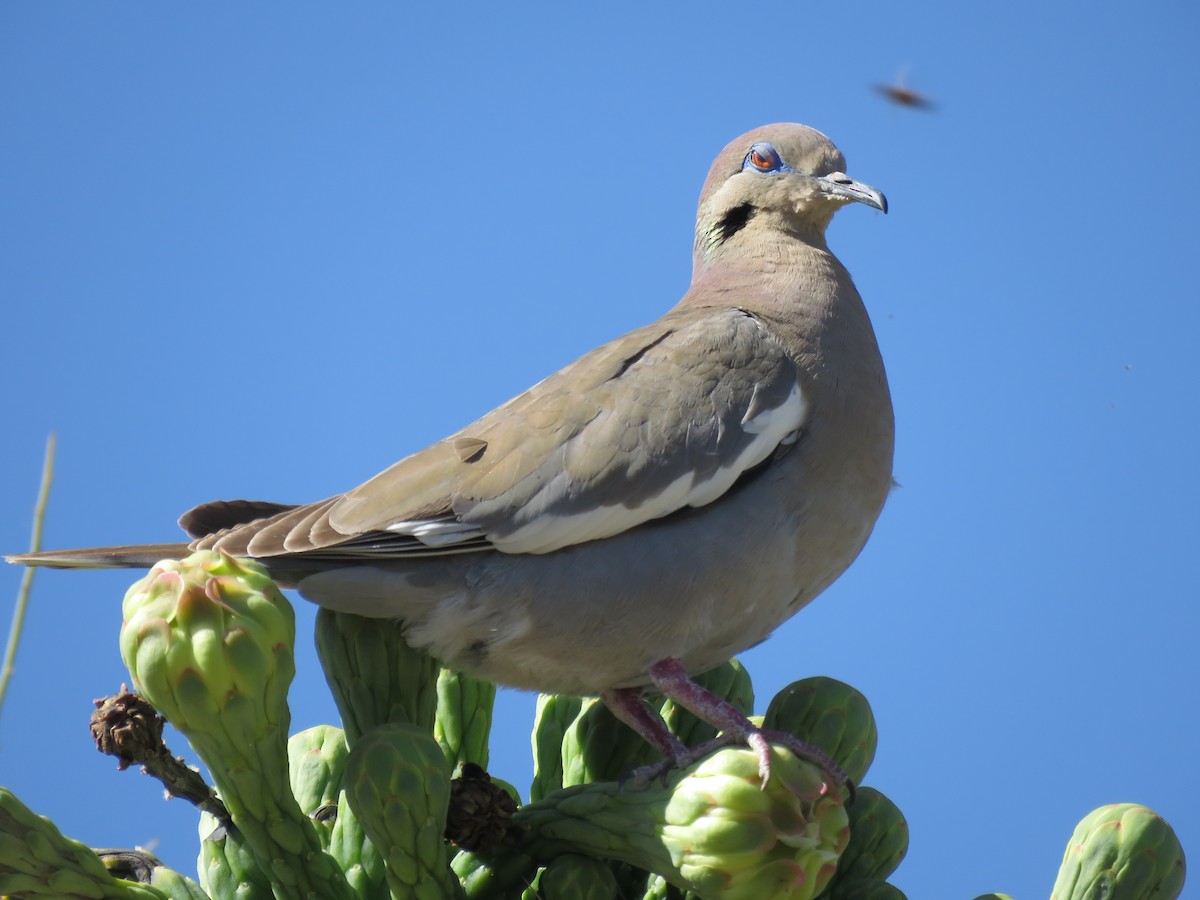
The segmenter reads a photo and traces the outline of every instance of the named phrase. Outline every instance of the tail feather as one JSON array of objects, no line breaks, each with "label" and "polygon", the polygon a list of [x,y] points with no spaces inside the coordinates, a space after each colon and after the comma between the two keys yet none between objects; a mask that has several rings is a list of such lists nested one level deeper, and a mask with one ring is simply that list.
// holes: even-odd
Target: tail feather
[{"label": "tail feather", "polygon": [[171,543],[119,546],[47,551],[35,553],[5,555],[5,559],[10,563],[42,567],[76,569],[127,568],[150,568],[162,559],[182,559],[191,553],[188,543]]}]

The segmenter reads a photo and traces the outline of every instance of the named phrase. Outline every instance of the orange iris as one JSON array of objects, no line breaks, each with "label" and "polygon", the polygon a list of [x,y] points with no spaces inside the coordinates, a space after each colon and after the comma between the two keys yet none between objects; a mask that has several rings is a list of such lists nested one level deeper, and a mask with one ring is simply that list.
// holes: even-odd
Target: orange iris
[{"label": "orange iris", "polygon": [[759,168],[768,169],[774,165],[772,160],[756,149],[752,149],[750,155],[751,163]]}]

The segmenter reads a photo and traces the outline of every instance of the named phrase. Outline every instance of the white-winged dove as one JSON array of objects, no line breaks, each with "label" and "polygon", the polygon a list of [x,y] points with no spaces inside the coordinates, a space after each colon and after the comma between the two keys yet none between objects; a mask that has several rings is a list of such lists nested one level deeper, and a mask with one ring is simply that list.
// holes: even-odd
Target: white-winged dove
[{"label": "white-winged dove", "polygon": [[325,608],[405,621],[407,641],[459,669],[501,684],[540,691],[601,696],[615,713],[675,762],[688,755],[639,697],[650,685],[759,752],[766,776],[768,737],[689,678],[760,642],[837,578],[864,548],[892,484],[893,416],[884,368],[867,312],[847,270],[827,248],[824,233],[835,211],[853,201],[887,212],[883,194],[844,175],[844,157],[824,135],[803,125],[775,123],[738,137],[716,157],[699,201],[691,287],[675,307],[653,323],[601,346],[450,437],[417,452],[346,494],[301,507],[252,501],[208,502],[179,520],[193,542],[14,555],[12,562],[63,567],[145,566],[207,547],[258,560],[279,580]]}]

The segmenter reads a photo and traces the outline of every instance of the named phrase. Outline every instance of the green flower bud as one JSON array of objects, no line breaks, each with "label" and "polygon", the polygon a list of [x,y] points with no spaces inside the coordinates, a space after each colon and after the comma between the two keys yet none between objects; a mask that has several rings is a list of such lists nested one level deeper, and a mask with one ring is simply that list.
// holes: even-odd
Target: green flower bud
[{"label": "green flower bud", "polygon": [[618,895],[618,883],[611,870],[605,863],[591,857],[575,854],[564,854],[551,861],[541,874],[539,882],[539,896],[545,900],[614,900]]},{"label": "green flower bud", "polygon": [[369,840],[346,800],[342,789],[348,750],[343,730],[332,726],[320,725],[292,735],[288,742],[291,787],[301,809],[313,822],[324,848],[337,862],[356,897],[391,900],[382,856]]},{"label": "green flower bud", "polygon": [[186,733],[232,728],[251,743],[273,726],[287,725],[289,714],[285,697],[293,675],[294,616],[291,608],[262,566],[213,551],[201,551],[181,561],[163,560],[127,592],[123,606],[124,621],[121,633],[121,653],[139,691],[175,726]]},{"label": "green flower bud", "polygon": [[822,896],[821,900],[906,900],[906,895],[898,888],[891,884],[881,880],[856,880],[847,883],[839,882],[834,885],[832,889]]},{"label": "green flower bud", "polygon": [[909,841],[908,823],[895,804],[878,790],[868,787],[860,787],[854,802],[847,808],[850,827],[850,840],[838,864],[838,870],[831,887],[830,897],[842,900],[842,886],[859,885],[863,883],[882,882],[897,868],[907,852]]},{"label": "green flower bud", "polygon": [[311,822],[301,812],[288,784],[287,729],[291,717],[285,697],[293,675],[294,619],[292,609],[261,565],[219,552],[201,551],[181,561],[162,561],[128,591],[124,603],[120,650],[140,692],[183,733],[206,764],[241,836],[245,838],[278,898],[317,896],[349,899],[349,888],[335,861],[324,852]]},{"label": "green flower bud", "polygon": [[253,851],[240,831],[225,828],[210,813],[202,813],[199,822],[200,849],[197,864],[198,880],[203,890],[212,898],[240,900],[275,900],[270,881],[256,859]]},{"label": "green flower bud", "polygon": [[492,683],[455,671],[443,668],[437,678],[437,705],[433,734],[446,756],[452,770],[468,762],[486,770],[489,756],[489,742],[493,707],[496,694],[496,686]]},{"label": "green flower bud", "polygon": [[346,766],[345,787],[350,804],[372,843],[382,851],[391,890],[398,897],[411,897],[420,900],[442,900],[462,896],[461,884],[450,872],[444,835],[450,792],[450,770],[442,750],[427,732],[408,723],[383,724],[362,735],[352,748]]},{"label": "green flower bud", "polygon": [[53,898],[57,900],[100,900],[107,897],[116,900],[163,900],[164,894],[153,887],[113,877],[95,852],[82,843],[65,837],[50,820],[34,813],[26,807],[8,789],[0,788],[0,896],[19,896],[23,898]]},{"label": "green flower bud", "polygon": [[392,895],[388,884],[386,866],[382,855],[377,848],[369,839],[358,817],[351,808],[345,790],[339,796],[328,849],[329,853],[337,860],[345,875],[347,881],[356,895],[363,900],[392,900]]},{"label": "green flower bud", "polygon": [[660,875],[652,874],[647,877],[645,890],[640,900],[689,900],[696,895],[684,891],[673,885]]},{"label": "green flower bud", "polygon": [[157,889],[170,900],[210,900],[210,895],[205,892],[197,882],[179,873],[164,866],[157,866],[152,870],[150,884]]},{"label": "green flower bud", "polygon": [[531,801],[536,801],[563,787],[563,737],[581,711],[583,703],[582,698],[564,695],[540,694],[537,701],[532,739],[534,763],[534,774],[530,792]]},{"label": "green flower bud", "polygon": [[522,849],[547,860],[562,852],[581,852],[594,857],[621,861],[657,874],[702,898],[808,900],[819,894],[833,877],[837,860],[849,840],[848,820],[839,795],[826,789],[824,772],[783,748],[773,746],[771,778],[764,790],[760,786],[757,756],[748,749],[728,747],[712,754],[685,770],[670,773],[666,785],[656,782],[640,787],[605,782],[566,788],[516,812],[513,820],[530,830]]},{"label": "green flower bud", "polygon": [[288,739],[287,748],[290,786],[302,813],[317,823],[317,832],[326,846],[336,818],[335,813],[342,785],[343,774],[348,753],[344,732],[339,728],[327,725],[319,725],[294,734]]},{"label": "green flower bud", "polygon": [[404,638],[404,624],[397,621],[364,617],[322,609],[317,615],[316,636],[318,653],[341,716],[348,744],[352,746],[360,735],[378,725],[393,722],[410,722],[428,731],[432,731],[437,700],[436,684],[440,666],[434,658],[409,646]]},{"label": "green flower bud", "polygon": [[499,851],[478,852],[474,851],[461,851],[454,856],[450,864],[461,885],[467,900],[508,900],[521,895],[522,887],[536,883],[537,866],[533,858],[521,850],[507,848]]},{"label": "green flower bud", "polygon": [[764,728],[788,732],[814,745],[829,755],[855,784],[860,783],[875,756],[878,734],[873,714],[865,696],[850,686],[831,678],[820,676],[797,681],[782,690],[772,699],[764,718]]},{"label": "green flower bud", "polygon": [[562,772],[562,784],[566,786],[622,779],[634,769],[661,760],[654,748],[624,723],[617,719],[604,703],[597,699],[590,699],[583,702],[581,712],[564,734],[561,746]]},{"label": "green flower bud", "polygon": [[1141,805],[1125,803],[1103,806],[1088,814],[1076,827],[1069,843],[1051,895],[1051,900],[1092,900],[1103,897],[1132,900],[1173,900],[1181,893],[1186,868],[1183,850],[1172,828],[1161,816]]}]

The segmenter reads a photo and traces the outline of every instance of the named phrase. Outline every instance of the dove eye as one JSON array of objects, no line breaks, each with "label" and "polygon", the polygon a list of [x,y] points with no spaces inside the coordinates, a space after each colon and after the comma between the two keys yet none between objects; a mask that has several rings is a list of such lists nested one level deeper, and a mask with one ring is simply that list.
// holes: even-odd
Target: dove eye
[{"label": "dove eye", "polygon": [[744,170],[751,167],[761,172],[774,172],[784,168],[776,151],[772,145],[764,142],[760,142],[753,145],[747,155],[743,166]]}]

